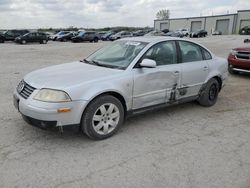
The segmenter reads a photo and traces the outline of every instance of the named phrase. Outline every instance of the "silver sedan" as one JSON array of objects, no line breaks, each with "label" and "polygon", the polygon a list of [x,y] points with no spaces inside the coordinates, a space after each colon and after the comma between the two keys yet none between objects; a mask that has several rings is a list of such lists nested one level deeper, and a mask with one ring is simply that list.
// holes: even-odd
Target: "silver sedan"
[{"label": "silver sedan", "polygon": [[53,66],[35,71],[28,74],[24,78],[18,85],[14,92],[14,104],[27,122],[40,128],[57,127],[61,128],[67,125],[80,125],[82,131],[88,136],[93,139],[104,139],[113,135],[120,127],[127,116],[146,111],[150,109],[165,106],[196,100],[203,106],[211,106],[215,104],[219,93],[224,85],[227,74],[227,60],[217,57],[206,48],[196,43],[184,39],[168,37],[137,37],[135,38],[126,38],[112,43],[100,49],[85,59],[81,61]]}]

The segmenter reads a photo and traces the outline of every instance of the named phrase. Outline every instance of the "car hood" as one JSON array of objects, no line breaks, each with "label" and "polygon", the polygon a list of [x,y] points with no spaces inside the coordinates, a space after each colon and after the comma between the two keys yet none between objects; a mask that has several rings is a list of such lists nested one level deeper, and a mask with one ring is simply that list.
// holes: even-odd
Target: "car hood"
[{"label": "car hood", "polygon": [[243,51],[250,52],[250,46],[248,47],[244,47],[234,48],[233,50],[239,51]]},{"label": "car hood", "polygon": [[58,89],[62,90],[68,87],[73,87],[82,84],[86,83],[90,83],[94,81],[108,79],[109,77],[113,77],[114,75],[119,73],[124,70],[122,70],[114,69],[92,65],[81,62],[75,62],[71,63],[68,63],[49,67],[37,70],[32,72],[28,74],[24,77],[24,81],[31,85],[32,86],[38,89],[45,88],[49,88]]}]

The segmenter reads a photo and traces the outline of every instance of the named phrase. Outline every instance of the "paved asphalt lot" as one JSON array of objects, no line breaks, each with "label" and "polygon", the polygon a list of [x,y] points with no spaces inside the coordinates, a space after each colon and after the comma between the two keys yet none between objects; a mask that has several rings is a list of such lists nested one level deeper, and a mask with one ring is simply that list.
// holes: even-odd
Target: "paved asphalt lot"
[{"label": "paved asphalt lot", "polygon": [[[12,105],[12,93],[16,85],[25,74],[33,70],[51,65],[69,62],[81,59],[100,47],[106,44],[105,42],[76,44],[70,43],[50,42],[46,45],[33,44],[29,45],[18,45],[11,43],[0,44],[0,176],[0,187],[34,187],[38,188],[51,187],[106,187],[110,188],[125,187],[136,187],[193,188],[250,188],[250,75],[244,75],[230,76],[227,84],[220,94],[216,106],[205,108],[193,103],[179,105],[130,118],[115,136],[103,141],[93,141],[75,130],[69,128],[62,134],[56,131],[46,131],[35,128],[25,123]],[[244,36],[216,36],[199,39],[195,39],[209,48],[219,56],[226,57],[232,47],[243,46]]]}]

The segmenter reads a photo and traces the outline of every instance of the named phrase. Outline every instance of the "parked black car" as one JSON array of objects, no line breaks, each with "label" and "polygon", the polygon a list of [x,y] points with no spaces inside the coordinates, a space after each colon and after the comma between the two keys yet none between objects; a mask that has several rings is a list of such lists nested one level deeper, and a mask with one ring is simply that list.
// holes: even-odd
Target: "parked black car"
[{"label": "parked black car", "polygon": [[70,33],[66,33],[58,36],[56,40],[58,41],[65,42],[72,39],[72,37],[75,37],[77,35],[73,32],[68,32]]},{"label": "parked black car", "polygon": [[167,33],[171,31],[168,29],[163,29],[162,31],[163,33]]},{"label": "parked black car", "polygon": [[241,28],[239,32],[239,34],[244,35],[250,35],[250,26],[246,26],[242,28]]},{"label": "parked black car", "polygon": [[6,41],[14,41],[16,37],[22,36],[23,35],[27,33],[29,33],[29,31],[27,30],[8,30],[5,32],[0,34],[0,43],[2,43]]},{"label": "parked black car", "polygon": [[46,44],[48,42],[48,38],[46,34],[41,32],[31,32],[29,33],[28,33],[22,36],[16,38],[15,41],[16,43],[25,44],[31,42],[38,42],[42,44]]},{"label": "parked black car", "polygon": [[198,37],[196,38],[202,37],[206,37],[207,35],[207,31],[203,30],[199,30],[195,32],[191,32],[189,36],[192,38]]},{"label": "parked black car", "polygon": [[94,42],[98,42],[99,38],[98,34],[95,32],[89,31],[85,32],[83,31],[81,32],[76,36],[71,39],[73,43],[74,42],[81,42],[85,41]]}]

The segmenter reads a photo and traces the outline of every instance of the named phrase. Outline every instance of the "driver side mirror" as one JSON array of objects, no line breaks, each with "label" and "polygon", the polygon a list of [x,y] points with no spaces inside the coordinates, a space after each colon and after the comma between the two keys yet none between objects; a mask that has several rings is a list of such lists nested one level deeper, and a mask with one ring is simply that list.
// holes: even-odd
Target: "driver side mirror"
[{"label": "driver side mirror", "polygon": [[149,59],[143,59],[141,63],[140,62],[140,67],[145,68],[155,68],[156,66],[156,61]]}]

